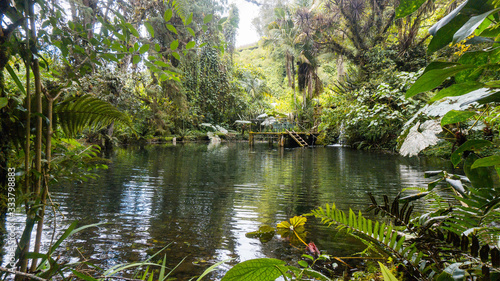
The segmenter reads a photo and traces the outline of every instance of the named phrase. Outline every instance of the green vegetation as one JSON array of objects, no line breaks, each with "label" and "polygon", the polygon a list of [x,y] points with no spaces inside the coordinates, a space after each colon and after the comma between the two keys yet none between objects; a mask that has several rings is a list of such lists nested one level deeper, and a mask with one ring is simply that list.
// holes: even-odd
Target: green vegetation
[{"label": "green vegetation", "polygon": [[[500,194],[492,174],[500,172],[500,158],[497,154],[499,119],[499,2],[490,0],[445,1],[325,0],[261,0],[261,14],[255,22],[263,39],[255,46],[236,51],[235,41],[240,10],[224,1],[209,0],[127,1],[122,2],[13,0],[1,2],[0,63],[0,205],[2,217],[16,208],[24,208],[26,219],[23,235],[15,247],[16,272],[49,279],[68,270],[84,280],[96,280],[54,260],[52,251],[75,229],[73,224],[45,255],[39,252],[50,186],[59,181],[93,178],[92,171],[107,167],[98,156],[101,148],[81,144],[87,141],[98,143],[103,149],[140,140],[198,140],[202,139],[234,136],[241,121],[256,119],[257,115],[288,116],[304,131],[319,131],[322,144],[341,142],[357,148],[399,150],[404,155],[416,155],[426,147],[446,140],[451,143],[450,157],[454,166],[461,166],[470,182],[462,182],[460,177],[441,172],[439,179],[429,184],[426,193],[408,198],[396,198],[392,204],[379,205],[372,196],[372,208],[393,217],[393,222],[373,222],[351,211],[347,215],[334,207],[314,210],[312,214],[327,223],[337,224],[357,235],[371,248],[378,248],[393,259],[405,278],[446,280],[466,277],[490,279],[498,278],[498,229]],[[305,276],[326,280],[330,278],[314,268],[318,262],[332,257],[308,255],[298,268],[278,260],[262,259],[241,263],[228,272],[224,280],[274,280],[278,277],[299,280]],[[435,209],[424,217],[412,218],[408,202],[424,196],[435,201]],[[443,205],[434,189],[441,180],[455,193],[457,202],[454,206]],[[292,235],[316,253],[300,236],[293,223],[289,224]],[[385,280],[395,279],[385,265],[379,264]],[[157,278],[168,278],[163,264]],[[142,280],[156,278],[145,269]],[[15,188],[7,179],[18,177]],[[223,133],[211,133],[210,126]],[[34,250],[29,252],[33,234]]]}]

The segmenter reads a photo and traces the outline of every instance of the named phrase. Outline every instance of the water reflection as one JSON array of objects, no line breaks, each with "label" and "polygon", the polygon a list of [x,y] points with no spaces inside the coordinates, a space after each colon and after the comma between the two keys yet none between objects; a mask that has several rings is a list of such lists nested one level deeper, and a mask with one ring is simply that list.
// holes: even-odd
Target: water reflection
[{"label": "water reflection", "polygon": [[[262,225],[273,225],[294,215],[303,214],[320,205],[335,202],[341,208],[365,209],[367,202],[366,192],[370,191],[376,195],[387,194],[393,196],[405,187],[424,186],[423,170],[449,168],[444,163],[415,158],[410,159],[388,154],[358,151],[340,147],[331,147],[308,149],[270,149],[266,143],[249,148],[245,142],[213,145],[202,144],[176,145],[162,145],[116,149],[111,156],[113,162],[106,171],[101,171],[99,180],[83,184],[70,184],[52,189],[52,199],[60,205],[57,215],[59,227],[78,219],[81,225],[102,222],[107,223],[72,236],[62,248],[63,255],[69,255],[74,260],[89,258],[106,268],[119,263],[145,260],[148,256],[168,245],[166,252],[169,266],[173,267],[185,257],[188,257],[173,276],[184,281],[202,272],[211,263],[228,258],[236,258],[233,263],[259,257],[270,257],[292,260],[299,258],[302,250],[291,247],[278,237],[264,244],[258,240],[245,237],[245,233],[256,230]],[[309,233],[308,240],[315,242],[319,248],[337,256],[345,256],[364,249],[354,238],[341,236],[316,222],[307,224]],[[49,214],[48,224],[54,223],[55,214]],[[211,279],[216,279],[224,272],[216,272]],[[50,240],[50,229],[44,240]]]}]

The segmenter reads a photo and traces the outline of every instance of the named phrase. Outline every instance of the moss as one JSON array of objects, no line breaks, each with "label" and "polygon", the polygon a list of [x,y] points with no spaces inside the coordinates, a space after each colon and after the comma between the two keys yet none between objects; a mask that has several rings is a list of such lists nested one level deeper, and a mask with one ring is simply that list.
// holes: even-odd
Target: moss
[{"label": "moss", "polygon": [[421,154],[425,156],[430,156],[448,159],[450,158],[452,152],[452,148],[453,144],[450,142],[446,141],[442,141],[437,144],[433,146],[427,148],[422,151]]}]

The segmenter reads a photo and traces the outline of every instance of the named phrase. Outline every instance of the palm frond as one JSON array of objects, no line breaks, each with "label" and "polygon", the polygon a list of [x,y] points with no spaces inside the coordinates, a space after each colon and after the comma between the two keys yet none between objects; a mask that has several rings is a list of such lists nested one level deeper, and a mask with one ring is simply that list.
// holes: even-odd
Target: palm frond
[{"label": "palm frond", "polygon": [[119,110],[109,103],[89,95],[85,95],[78,97],[73,97],[62,102],[54,106],[54,113],[55,125],[59,126],[67,136],[74,136],[85,128],[98,129],[113,122],[120,122],[130,126],[130,121],[127,115]]}]

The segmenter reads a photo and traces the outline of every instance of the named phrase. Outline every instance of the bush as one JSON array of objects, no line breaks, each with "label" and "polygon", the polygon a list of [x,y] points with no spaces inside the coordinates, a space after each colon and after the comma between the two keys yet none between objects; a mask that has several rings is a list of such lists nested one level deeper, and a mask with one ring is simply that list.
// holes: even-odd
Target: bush
[{"label": "bush", "polygon": [[416,79],[417,73],[400,72],[390,76],[395,77],[375,86],[368,83],[361,87],[352,91],[346,92],[339,91],[332,96],[330,102],[331,106],[323,111],[322,119],[323,123],[321,129],[326,136],[330,135],[339,136],[341,129],[345,131],[344,139],[346,144],[354,146],[375,148],[382,149],[394,149],[396,146],[396,140],[404,123],[424,105],[422,101],[411,99],[405,99],[404,94],[409,87]]}]

